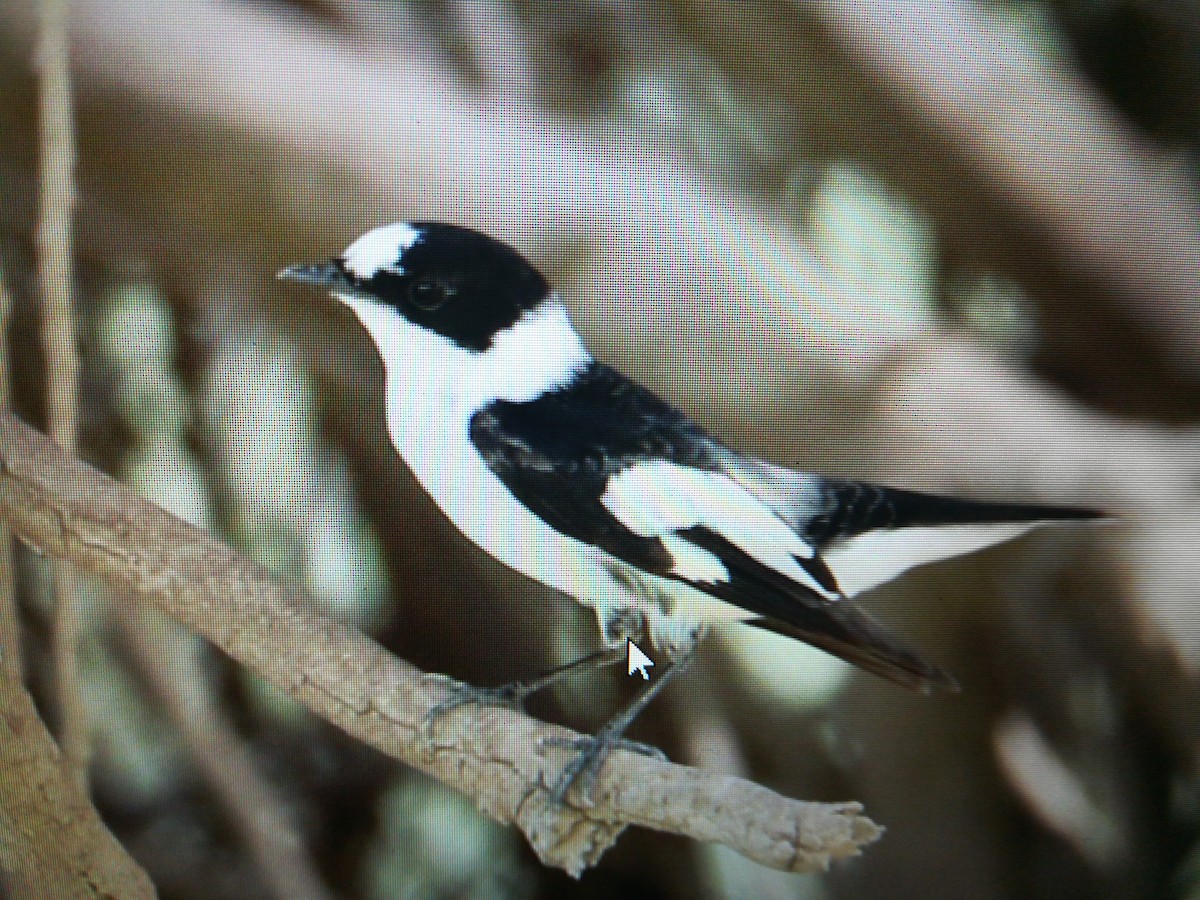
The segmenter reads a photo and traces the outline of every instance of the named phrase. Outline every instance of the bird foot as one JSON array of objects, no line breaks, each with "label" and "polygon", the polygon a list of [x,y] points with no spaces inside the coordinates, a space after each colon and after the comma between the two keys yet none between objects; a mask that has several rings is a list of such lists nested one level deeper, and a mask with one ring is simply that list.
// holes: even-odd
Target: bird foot
[{"label": "bird foot", "polygon": [[596,735],[573,738],[547,737],[540,742],[545,746],[569,747],[577,752],[564,767],[553,786],[545,785],[553,801],[562,805],[571,786],[578,784],[578,797],[588,806],[594,805],[594,791],[599,774],[610,753],[615,749],[624,750],[664,761],[668,758],[663,751],[650,745],[626,739],[618,733],[602,730]]},{"label": "bird foot", "polygon": [[503,707],[522,710],[524,701],[530,692],[524,682],[515,682],[495,687],[479,687],[459,682],[453,682],[446,688],[446,696],[428,710],[422,723],[427,734],[437,720],[453,710],[465,705],[472,705],[490,707]]}]

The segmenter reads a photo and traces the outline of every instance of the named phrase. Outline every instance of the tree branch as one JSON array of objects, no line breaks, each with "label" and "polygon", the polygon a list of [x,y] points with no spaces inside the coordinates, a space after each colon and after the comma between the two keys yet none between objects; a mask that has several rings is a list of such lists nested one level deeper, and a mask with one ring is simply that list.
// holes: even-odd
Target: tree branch
[{"label": "tree branch", "polygon": [[[0,870],[3,874],[2,893],[15,898],[129,898],[135,900],[157,896],[149,879],[102,822],[77,779],[71,777],[59,751],[12,665],[0,665]],[[0,601],[10,604],[13,598],[5,595]],[[12,585],[0,585],[0,591],[7,591]],[[8,529],[0,529],[6,539]]]},{"label": "tree branch", "polygon": [[892,0],[864,4],[847,0],[819,0],[816,13],[834,37],[893,96],[908,104],[921,124],[965,156],[998,195],[1019,197],[1022,211],[1057,242],[1055,249],[1079,270],[1099,273],[1122,301],[1150,328],[1174,363],[1194,376],[1200,371],[1194,304],[1200,281],[1200,236],[1194,228],[1200,205],[1190,168],[1141,137],[1078,71],[1064,65],[1050,68],[1003,36],[976,5],[950,0],[913,4]]},{"label": "tree branch", "polygon": [[429,677],[359,633],[317,613],[297,590],[281,587],[265,569],[241,557],[204,532],[173,517],[82,462],[66,456],[47,439],[11,415],[0,413],[0,514],[19,536],[44,552],[70,560],[77,568],[111,581],[199,632],[235,659],[350,734],[470,796],[487,815],[519,826],[543,861],[577,875],[601,856],[627,825],[634,824],[724,844],[767,866],[797,872],[824,870],[832,860],[855,855],[882,833],[853,803],[821,804],[790,800],[743,779],[723,777],[625,752],[614,752],[597,783],[594,806],[553,804],[546,791],[571,751],[542,743],[547,736],[576,737],[572,732],[511,710],[468,707],[449,713],[428,735],[421,726],[427,711],[444,696],[445,678]]}]

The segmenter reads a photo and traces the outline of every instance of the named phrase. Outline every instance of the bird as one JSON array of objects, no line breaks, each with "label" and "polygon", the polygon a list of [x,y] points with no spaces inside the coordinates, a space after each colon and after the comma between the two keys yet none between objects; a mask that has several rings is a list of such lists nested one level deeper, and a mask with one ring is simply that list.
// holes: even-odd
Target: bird
[{"label": "bird", "polygon": [[464,702],[520,704],[528,695],[581,668],[622,660],[627,640],[648,640],[669,665],[599,732],[573,741],[576,753],[550,788],[560,802],[577,780],[586,796],[611,751],[618,747],[658,755],[655,749],[624,739],[625,729],[688,663],[709,628],[735,621],[795,638],[914,691],[959,690],[955,679],[902,642],[855,604],[852,597],[920,565],[1010,539],[1042,523],[1095,518],[1099,513],[1080,508],[960,499],[795,470],[739,452],[645,387],[593,357],[573,326],[563,298],[518,250],[480,231],[441,221],[407,221],[378,226],[354,240],[342,254],[318,263],[287,266],[277,277],[325,289],[353,312],[375,345],[385,370],[386,423],[392,445],[428,495],[468,540],[513,570],[576,599],[595,613],[603,649],[542,676],[494,688],[461,687],[430,712],[430,720]]}]

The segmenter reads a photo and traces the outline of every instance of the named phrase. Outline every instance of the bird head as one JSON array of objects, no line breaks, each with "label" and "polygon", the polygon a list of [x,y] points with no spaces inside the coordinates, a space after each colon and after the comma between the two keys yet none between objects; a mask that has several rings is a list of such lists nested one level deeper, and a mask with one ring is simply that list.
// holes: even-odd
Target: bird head
[{"label": "bird head", "polygon": [[389,374],[388,384],[406,404],[422,399],[413,395],[432,386],[433,378],[461,404],[474,409],[498,398],[521,402],[569,381],[592,360],[576,333],[560,299],[537,269],[512,247],[485,234],[460,226],[431,222],[402,222],[376,228],[357,239],[341,255],[321,263],[290,266],[280,271],[278,277],[326,288],[353,311],[370,335]]},{"label": "bird head", "polygon": [[375,228],[355,240],[341,255],[321,263],[296,265],[282,269],[277,277],[327,288],[332,294],[355,311],[379,344],[383,343],[380,329],[413,326],[437,334],[467,351],[488,351],[497,335],[509,329],[552,295],[546,279],[512,247],[487,235],[461,226],[432,222],[400,222]]}]

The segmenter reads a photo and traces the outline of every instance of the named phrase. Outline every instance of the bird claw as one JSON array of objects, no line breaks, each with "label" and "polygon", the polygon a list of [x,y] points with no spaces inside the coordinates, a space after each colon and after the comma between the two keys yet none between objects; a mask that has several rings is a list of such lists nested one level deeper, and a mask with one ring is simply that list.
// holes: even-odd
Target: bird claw
[{"label": "bird claw", "polygon": [[599,774],[610,753],[615,749],[623,750],[667,762],[667,756],[663,751],[653,746],[601,731],[595,736],[581,736],[573,738],[553,737],[542,738],[542,746],[567,747],[577,751],[560,773],[553,786],[546,786],[551,798],[555,803],[563,804],[567,794],[573,785],[578,784],[578,796],[588,806],[594,805],[594,791]]},{"label": "bird claw", "polygon": [[446,696],[427,710],[423,720],[424,731],[428,734],[437,720],[457,708],[466,705],[493,707],[505,707],[519,710],[523,709],[525,693],[520,690],[521,684],[514,683],[493,687],[479,687],[459,682],[453,682],[446,689]]}]

